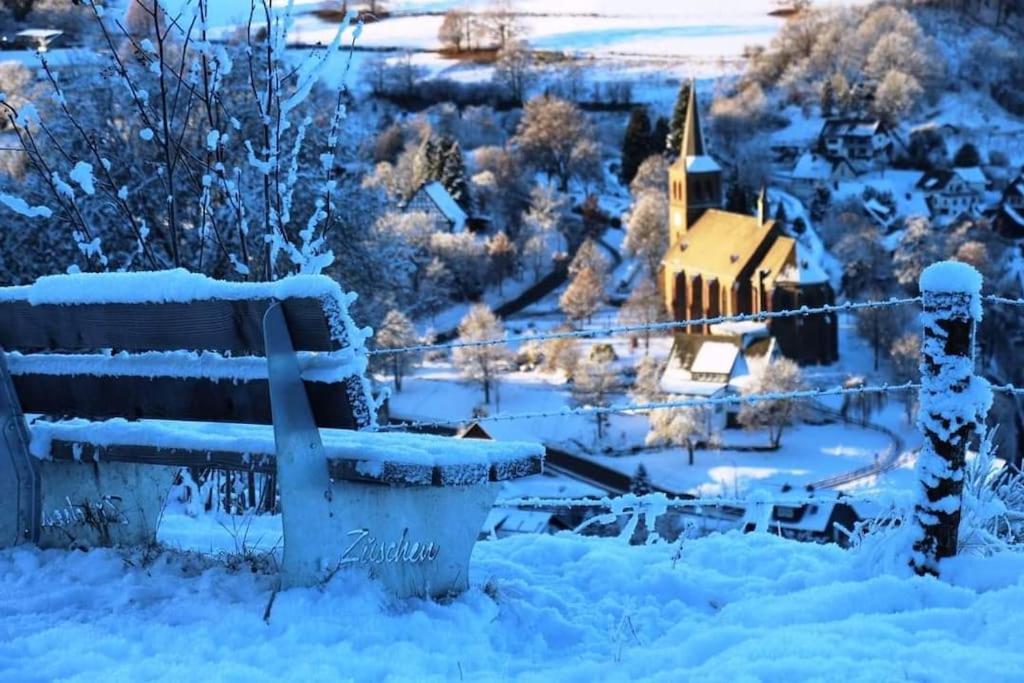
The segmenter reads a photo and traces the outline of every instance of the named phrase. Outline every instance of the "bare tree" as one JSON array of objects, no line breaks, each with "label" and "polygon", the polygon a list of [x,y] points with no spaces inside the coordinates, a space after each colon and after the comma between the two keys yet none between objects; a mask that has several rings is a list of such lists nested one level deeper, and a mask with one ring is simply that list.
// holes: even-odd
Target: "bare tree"
[{"label": "bare tree", "polygon": [[639,358],[635,367],[635,375],[630,397],[639,402],[653,402],[661,399],[664,393],[661,388],[660,381],[665,368],[665,363],[650,355],[644,355]]},{"label": "bare tree", "polygon": [[487,252],[491,262],[492,272],[501,294],[504,280],[512,275],[515,267],[517,250],[515,245],[503,231],[498,231],[487,243]]},{"label": "bare tree", "polygon": [[[798,417],[800,405],[794,398],[779,398],[746,403],[742,407],[738,417],[740,424],[749,429],[763,428],[767,430],[772,448],[779,448],[784,429]],[[746,396],[765,394],[787,393],[799,390],[803,387],[802,375],[796,363],[787,359],[780,359],[765,364],[753,373],[750,380],[743,388],[742,393]]]},{"label": "bare tree", "polygon": [[504,86],[511,97],[518,103],[522,103],[533,80],[533,62],[531,53],[527,44],[519,39],[508,43],[499,50],[495,67],[495,78]]},{"label": "bare tree", "polygon": [[644,341],[645,357],[649,352],[652,333],[648,326],[666,320],[666,310],[661,294],[651,278],[643,278],[633,289],[629,297],[620,309],[619,318],[620,322],[626,325],[641,325],[645,326],[642,332]]},{"label": "bare tree", "polygon": [[922,217],[915,217],[908,220],[903,234],[893,255],[893,266],[897,280],[908,292],[916,294],[921,273],[930,264],[942,258],[942,246],[929,221]]},{"label": "bare tree", "polygon": [[577,321],[590,318],[597,311],[604,299],[604,284],[599,274],[592,267],[583,267],[573,278],[559,301],[560,306],[570,320]]},{"label": "bare tree", "polygon": [[527,103],[515,137],[513,141],[521,151],[526,161],[558,181],[560,190],[566,192],[571,179],[589,176],[593,163],[593,150],[594,144],[591,128],[584,113],[568,101],[548,96],[541,96],[531,100]]},{"label": "bare tree", "polygon": [[668,203],[663,189],[657,192],[646,192],[640,196],[628,218],[626,237],[623,245],[629,254],[638,256],[645,266],[648,277],[653,278],[657,275],[661,261],[668,247]]},{"label": "bare tree", "polygon": [[[480,384],[483,390],[485,403],[490,404],[491,389],[496,386],[501,374],[510,369],[511,360],[508,348],[502,344],[459,347],[453,350],[453,361],[464,376]],[[502,338],[505,332],[502,323],[485,304],[478,304],[473,306],[460,323],[458,330],[460,342],[474,342]]]},{"label": "bare tree", "polygon": [[[912,333],[907,333],[896,339],[891,346],[889,357],[892,376],[893,381],[901,384],[909,382],[916,382],[920,377],[919,365],[920,361],[920,349],[921,343],[919,335]],[[908,424],[913,422],[913,414],[917,404],[917,392],[910,390],[900,392],[900,397],[905,407]]]},{"label": "bare tree", "polygon": [[[576,339],[569,337],[556,337],[545,341],[543,348],[546,368],[550,371],[562,371],[567,379],[572,379],[574,375],[580,359],[579,343]],[[561,327],[554,330],[558,332],[570,331],[568,327]]]},{"label": "bare tree", "polygon": [[[598,355],[593,358],[589,357],[582,360],[578,363],[573,376],[572,394],[577,403],[582,406],[603,408],[610,405],[610,398],[618,383],[618,374],[614,368],[611,359],[605,355]],[[603,437],[607,417],[606,413],[598,412],[595,416],[598,440]]]},{"label": "bare tree", "polygon": [[645,192],[664,193],[668,185],[668,162],[662,154],[655,154],[646,158],[640,165],[630,185],[630,190],[634,198],[640,198]]},{"label": "bare tree", "polygon": [[649,416],[650,430],[645,438],[645,444],[649,446],[680,446],[686,448],[688,456],[688,465],[693,466],[695,462],[695,450],[698,445],[711,439],[712,435],[710,412],[705,407],[693,406],[694,407],[662,408],[652,410]]},{"label": "bare tree", "polygon": [[[906,328],[909,317],[908,311],[904,307],[896,306],[861,308],[856,313],[856,327],[859,335],[866,339],[873,349],[873,359],[874,369],[878,371],[881,353],[890,349],[898,337]],[[882,292],[876,289],[863,292],[871,299],[876,300],[884,298]]]},{"label": "bare tree", "polygon": [[472,15],[468,11],[456,9],[450,9],[445,14],[438,31],[438,39],[444,45],[453,49],[457,54],[469,48],[471,40]]},{"label": "bare tree", "polygon": [[[380,349],[399,349],[415,345],[417,341],[415,330],[411,322],[405,314],[397,310],[391,310],[386,315],[375,336],[376,346]],[[402,388],[402,379],[413,360],[410,353],[401,352],[384,355],[385,364],[392,376],[395,390],[400,392]]]}]

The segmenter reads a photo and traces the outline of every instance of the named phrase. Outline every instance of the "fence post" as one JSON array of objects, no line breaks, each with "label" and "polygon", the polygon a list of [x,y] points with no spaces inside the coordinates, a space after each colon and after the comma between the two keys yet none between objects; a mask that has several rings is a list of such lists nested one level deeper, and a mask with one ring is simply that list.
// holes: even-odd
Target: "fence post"
[{"label": "fence post", "polygon": [[987,381],[975,375],[975,343],[976,327],[982,316],[980,292],[983,278],[972,266],[955,262],[943,262],[930,265],[921,275],[922,315],[921,385],[918,424],[924,438],[917,466],[917,473],[921,488],[915,510],[916,531],[911,562],[917,574],[937,574],[939,560],[956,555],[961,511],[963,479],[966,451],[970,438],[984,421],[992,401],[992,394]]}]

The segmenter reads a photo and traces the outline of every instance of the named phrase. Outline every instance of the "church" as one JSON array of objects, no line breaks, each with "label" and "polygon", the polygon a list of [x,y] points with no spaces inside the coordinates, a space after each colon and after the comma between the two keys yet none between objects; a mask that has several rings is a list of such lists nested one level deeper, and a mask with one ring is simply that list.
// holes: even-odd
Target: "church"
[{"label": "church", "polygon": [[[763,187],[758,199],[756,216],[723,210],[723,169],[707,152],[700,122],[695,83],[690,89],[681,154],[669,171],[669,248],[662,261],[658,280],[669,314],[678,321],[819,306],[834,303],[834,293],[823,270],[802,252],[795,239],[783,233],[782,226],[769,217],[769,208]],[[767,327],[783,355],[805,365],[833,363],[838,357],[837,315],[831,313],[770,320]],[[711,335],[710,325],[682,328],[681,334]]]}]

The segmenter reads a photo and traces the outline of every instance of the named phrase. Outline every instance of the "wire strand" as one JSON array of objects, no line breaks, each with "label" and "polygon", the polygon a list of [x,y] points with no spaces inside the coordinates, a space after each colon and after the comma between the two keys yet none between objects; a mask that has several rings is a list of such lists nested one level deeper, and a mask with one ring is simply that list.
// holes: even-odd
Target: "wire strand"
[{"label": "wire strand", "polygon": [[920,296],[882,301],[848,302],[843,304],[775,311],[727,316],[707,317],[682,321],[614,326],[574,331],[557,332],[467,341],[457,341],[434,344],[422,344],[393,348],[380,348],[367,351],[369,356],[415,353],[512,344],[553,339],[575,339],[642,331],[660,331],[737,322],[753,322],[830,313],[847,312],[865,309],[892,307],[920,303]]},{"label": "wire strand", "polygon": [[407,429],[424,429],[444,427],[457,427],[468,421],[492,422],[574,416],[593,416],[609,414],[646,412],[657,409],[752,404],[765,402],[801,399],[812,399],[817,397],[862,394],[878,394],[919,389],[921,384],[908,382],[896,385],[870,385],[858,387],[840,387],[744,395],[732,395],[717,397],[686,399],[612,406],[587,406],[557,410],[501,414],[464,419],[411,421],[382,426],[380,431],[397,431]]}]

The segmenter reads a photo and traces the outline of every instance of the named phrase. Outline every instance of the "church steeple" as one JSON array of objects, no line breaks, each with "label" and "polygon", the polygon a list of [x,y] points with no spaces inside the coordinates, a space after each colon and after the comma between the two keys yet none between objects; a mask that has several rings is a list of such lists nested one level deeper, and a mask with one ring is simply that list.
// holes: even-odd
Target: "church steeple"
[{"label": "church steeple", "polygon": [[682,147],[680,151],[682,158],[704,156],[705,152],[704,140],[700,122],[696,96],[696,82],[691,80],[688,97],[687,110],[685,121]]},{"label": "church steeple", "polygon": [[670,243],[675,244],[708,209],[720,208],[722,204],[722,170],[707,152],[700,120],[698,101],[696,95],[696,82],[691,80],[680,156],[670,169],[669,177],[670,219]]}]

